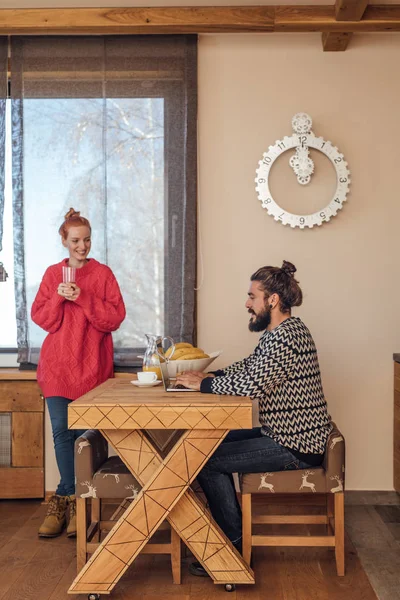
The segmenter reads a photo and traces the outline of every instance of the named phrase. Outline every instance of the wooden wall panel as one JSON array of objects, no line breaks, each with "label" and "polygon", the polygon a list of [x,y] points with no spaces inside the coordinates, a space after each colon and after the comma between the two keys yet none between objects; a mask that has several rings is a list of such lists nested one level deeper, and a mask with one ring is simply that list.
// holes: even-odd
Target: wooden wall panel
[{"label": "wooden wall panel", "polygon": [[30,498],[44,498],[44,468],[0,468],[0,499],[7,499]]},{"label": "wooden wall panel", "polygon": [[400,363],[395,362],[394,365],[394,373],[395,377],[400,378]]},{"label": "wooden wall panel", "polygon": [[400,364],[396,362],[394,364],[394,404],[393,443],[393,469],[394,489],[400,494]]},{"label": "wooden wall panel", "polygon": [[394,455],[394,487],[396,491],[400,493],[400,404],[395,403],[394,408],[394,445],[393,449]]},{"label": "wooden wall panel", "polygon": [[43,411],[43,401],[40,395],[40,389],[36,381],[0,381],[0,412],[26,411],[30,412],[39,411]]},{"label": "wooden wall panel", "polygon": [[398,460],[394,459],[394,488],[400,495],[400,459]]},{"label": "wooden wall panel", "polygon": [[11,413],[11,467],[0,468],[0,498],[43,498],[44,494],[44,402],[38,385],[36,381],[36,372],[21,372],[16,369],[0,369],[0,412]]},{"label": "wooden wall panel", "polygon": [[12,414],[12,467],[43,467],[43,413],[16,412]]}]

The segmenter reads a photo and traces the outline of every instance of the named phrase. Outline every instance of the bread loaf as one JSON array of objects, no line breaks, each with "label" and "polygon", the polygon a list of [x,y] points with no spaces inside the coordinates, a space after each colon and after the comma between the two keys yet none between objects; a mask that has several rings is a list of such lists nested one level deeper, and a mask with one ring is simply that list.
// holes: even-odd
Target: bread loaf
[{"label": "bread loaf", "polygon": [[[178,349],[186,348],[189,349],[193,348],[192,344],[184,342],[179,342],[175,344],[175,349],[174,354],[176,353]],[[170,346],[165,353],[166,358],[170,358],[170,357],[172,353],[173,346]]]},{"label": "bread loaf", "polygon": [[171,361],[178,360],[194,360],[198,359],[209,358],[209,357],[201,348],[195,347],[191,344],[184,342],[178,342],[175,346],[175,350],[171,357],[172,347],[168,348],[167,352],[165,354],[166,358],[170,358]]}]

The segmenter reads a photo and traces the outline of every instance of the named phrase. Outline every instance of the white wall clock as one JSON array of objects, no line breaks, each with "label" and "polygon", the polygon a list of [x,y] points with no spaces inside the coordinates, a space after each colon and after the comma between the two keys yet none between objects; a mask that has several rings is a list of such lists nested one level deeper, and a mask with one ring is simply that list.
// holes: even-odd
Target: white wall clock
[{"label": "white wall clock", "polygon": [[[312,131],[312,118],[305,113],[297,113],[292,120],[293,134],[275,142],[263,155],[256,172],[257,176],[255,180],[258,197],[262,205],[275,220],[283,224],[301,228],[319,226],[328,221],[342,208],[349,192],[350,180],[350,172],[344,157],[332,143],[314,135]],[[289,163],[300,185],[307,185],[311,181],[314,171],[314,163],[310,156],[310,148],[320,151],[330,160],[335,170],[337,178],[337,185],[334,195],[328,205],[311,214],[293,214],[280,207],[276,200],[272,197],[268,183],[271,168],[279,156],[285,152],[295,149],[295,153],[290,156]]]}]

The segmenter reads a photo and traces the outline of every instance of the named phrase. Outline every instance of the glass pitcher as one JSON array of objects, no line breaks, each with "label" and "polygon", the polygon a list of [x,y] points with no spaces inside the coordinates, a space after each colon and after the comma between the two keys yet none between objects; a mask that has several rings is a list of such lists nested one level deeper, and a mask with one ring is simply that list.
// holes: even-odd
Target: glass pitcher
[{"label": "glass pitcher", "polygon": [[143,360],[143,371],[154,371],[157,375],[157,379],[161,380],[162,376],[161,375],[160,362],[167,361],[169,360],[165,358],[165,351],[168,349],[165,342],[168,341],[171,348],[170,359],[173,354],[175,349],[174,341],[170,336],[163,337],[151,334],[145,334],[147,344]]}]

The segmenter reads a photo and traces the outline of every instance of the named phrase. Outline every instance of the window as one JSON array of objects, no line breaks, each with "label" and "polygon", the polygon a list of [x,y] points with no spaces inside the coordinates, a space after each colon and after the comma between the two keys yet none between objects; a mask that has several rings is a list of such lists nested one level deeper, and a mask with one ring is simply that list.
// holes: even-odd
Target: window
[{"label": "window", "polygon": [[197,40],[194,36],[117,36],[112,37],[14,38],[11,42],[12,68],[11,72],[14,204],[15,220],[24,227],[14,227],[15,261],[20,267],[16,275],[16,308],[20,362],[36,362],[45,333],[30,320],[30,309],[45,269],[65,257],[57,230],[71,205],[91,221],[93,242],[91,256],[111,267],[120,285],[127,309],[127,318],[114,336],[116,364],[133,364],[145,341],[144,333],[158,333],[193,342],[196,256],[196,157]]},{"label": "window", "polygon": [[[104,99],[29,99],[24,102],[24,179],[25,265],[27,305],[32,306],[42,275],[49,264],[59,262],[66,254],[57,231],[70,205],[89,218],[92,226],[92,256],[111,267],[120,285],[127,307],[127,316],[121,328],[114,335],[115,346],[122,348],[143,346],[143,332],[164,331],[164,204],[164,98],[114,98]],[[46,333],[33,323],[29,324],[29,338],[32,346],[39,348]]]}]

